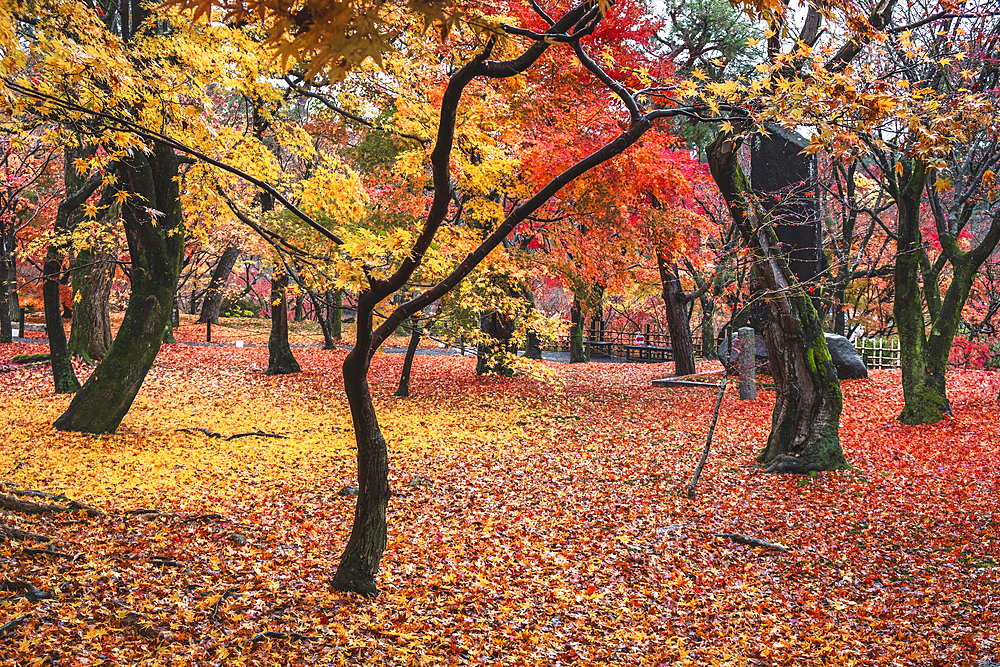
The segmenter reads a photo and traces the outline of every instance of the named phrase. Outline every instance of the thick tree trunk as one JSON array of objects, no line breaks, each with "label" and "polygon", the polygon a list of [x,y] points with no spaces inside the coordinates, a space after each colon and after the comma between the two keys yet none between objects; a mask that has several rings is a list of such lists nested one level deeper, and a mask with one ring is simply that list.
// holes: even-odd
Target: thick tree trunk
[{"label": "thick tree trunk", "polygon": [[92,433],[113,433],[127,413],[160,348],[165,328],[169,320],[184,251],[178,179],[178,157],[163,144],[155,144],[149,156],[138,151],[120,163],[120,187],[131,195],[121,210],[132,263],[132,287],[128,305],[119,331],[106,355],[65,412],[55,423],[56,429]]},{"label": "thick tree trunk", "polygon": [[482,315],[480,329],[485,335],[477,347],[477,358],[476,371],[477,375],[491,374],[509,377],[513,375],[514,371],[511,365],[511,357],[517,354],[517,344],[513,339],[513,334],[516,328],[516,322],[499,312],[492,312]]},{"label": "thick tree trunk", "polygon": [[[942,300],[938,291],[937,274],[930,272],[925,274],[921,264],[925,261],[920,223],[920,206],[928,175],[924,164],[917,162],[904,167],[905,183],[894,193],[897,206],[898,228],[896,263],[894,274],[895,295],[893,313],[899,333],[904,407],[898,419],[906,424],[933,424],[952,414],[946,391],[946,376],[950,351],[961,320],[961,314],[980,266],[990,256],[1000,240],[1000,211],[994,215],[990,228],[976,247],[968,252],[961,251],[955,238],[938,229],[938,238],[951,265],[951,278]],[[931,313],[930,327],[925,320],[925,304]]]},{"label": "thick tree trunk", "polygon": [[75,305],[69,341],[69,351],[71,355],[88,361],[103,359],[112,342],[109,301],[115,269],[114,256],[100,247],[94,250],[89,249],[76,253],[73,263],[77,268],[73,274]]},{"label": "thick tree trunk", "polygon": [[716,338],[715,340],[714,321],[715,303],[712,296],[705,294],[700,297],[700,301],[702,312],[702,320],[700,328],[701,338],[701,356],[706,359],[710,360],[714,360],[718,359]]},{"label": "thick tree trunk", "polygon": [[589,361],[586,357],[586,350],[583,342],[584,338],[584,320],[582,312],[582,306],[579,300],[574,298],[570,314],[570,336],[569,343],[570,363],[579,363]]},{"label": "thick tree trunk", "polygon": [[927,176],[925,166],[919,162],[907,166],[907,180],[896,198],[898,223],[897,249],[894,276],[895,295],[893,313],[899,333],[902,383],[904,392],[904,408],[898,418],[905,424],[930,424],[941,420],[943,416],[952,414],[946,394],[944,369],[930,366],[923,297],[920,289],[922,242],[919,220],[922,195]]},{"label": "thick tree trunk", "polygon": [[358,496],[351,534],[332,582],[334,590],[355,592],[367,596],[374,596],[379,592],[374,580],[387,543],[386,509],[389,497],[387,447],[377,419],[367,378],[372,340],[372,312],[375,305],[362,297],[358,303],[357,317],[358,341],[345,360],[343,367],[344,387],[351,410],[357,445]]},{"label": "thick tree trunk", "polygon": [[209,285],[206,290],[198,323],[203,324],[209,323],[218,324],[225,288],[234,266],[241,253],[241,248],[233,243],[225,248],[212,273]]},{"label": "thick tree trunk", "polygon": [[837,376],[826,345],[820,319],[812,303],[792,274],[779,249],[774,231],[749,203],[749,184],[737,161],[739,141],[720,136],[708,147],[709,163],[713,177],[726,200],[733,218],[738,222],[744,242],[753,252],[754,270],[769,305],[771,315],[763,330],[771,368],[776,387],[776,400],[767,445],[757,459],[768,472],[803,472],[840,469],[847,465],[839,439],[839,422],[843,401]]},{"label": "thick tree trunk", "polygon": [[305,317],[304,302],[305,295],[300,293],[296,297],[295,301],[294,318],[294,322],[299,322],[303,321]]},{"label": "thick tree trunk", "polygon": [[271,329],[269,339],[269,365],[263,374],[272,375],[296,373],[302,371],[293,354],[288,339],[288,312],[286,290],[288,279],[287,274],[281,273],[273,275],[271,285]]},{"label": "thick tree trunk", "polygon": [[689,301],[682,288],[677,265],[668,263],[663,255],[658,252],[657,257],[666,317],[674,361],[676,377],[690,375],[696,372],[692,337],[687,306]]},{"label": "thick tree trunk", "polygon": [[393,396],[400,397],[407,397],[410,395],[409,384],[413,360],[421,337],[421,333],[418,322],[411,320],[411,333],[400,377],[399,385]]}]

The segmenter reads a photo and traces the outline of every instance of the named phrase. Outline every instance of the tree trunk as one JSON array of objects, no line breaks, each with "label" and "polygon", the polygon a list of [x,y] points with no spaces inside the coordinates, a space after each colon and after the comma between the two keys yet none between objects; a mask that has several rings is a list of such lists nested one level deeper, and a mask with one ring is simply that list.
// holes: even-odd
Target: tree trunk
[{"label": "tree trunk", "polygon": [[112,342],[109,301],[113,278],[116,268],[113,255],[103,247],[76,252],[73,262],[74,267],[80,267],[73,272],[74,299],[75,305],[69,341],[69,351],[71,355],[88,361],[103,359]]},{"label": "tree trunk", "polygon": [[332,295],[333,305],[328,310],[328,320],[330,323],[331,334],[333,338],[338,340],[342,338],[343,320],[343,290],[336,290],[333,294],[328,296],[329,299]]},{"label": "tree trunk", "polygon": [[[323,350],[330,350],[335,349],[335,343],[328,316],[329,307],[325,301],[321,302],[314,291],[309,291],[308,295],[313,305],[314,310],[324,338]],[[329,299],[329,292],[327,297]]]},{"label": "tree trunk", "polygon": [[689,301],[682,289],[677,265],[668,263],[662,253],[656,252],[669,335],[675,367],[675,376],[690,375],[696,373],[693,344],[687,307]]},{"label": "tree trunk", "polygon": [[72,367],[72,358],[69,351],[62,316],[62,305],[60,301],[60,286],[59,277],[61,273],[64,253],[53,243],[49,245],[43,265],[43,283],[42,288],[46,328],[49,344],[55,393],[76,393],[81,387]]},{"label": "tree trunk", "polygon": [[11,221],[7,228],[3,229],[0,252],[0,343],[12,343],[12,324],[15,320],[12,301],[17,289],[16,274],[12,269],[14,265],[13,248],[13,224]]},{"label": "tree trunk", "polygon": [[139,151],[119,163],[121,189],[131,195],[121,209],[132,265],[132,287],[128,305],[120,329],[106,355],[65,412],[54,424],[57,429],[98,434],[114,432],[128,411],[161,346],[164,331],[170,316],[184,249],[178,179],[178,157],[168,148],[157,142],[148,156]]},{"label": "tree trunk", "polygon": [[714,320],[715,303],[713,297],[707,294],[703,294],[700,298],[700,302],[702,311],[701,334],[701,356],[706,359],[710,360],[714,360],[718,359],[716,338],[715,340]]},{"label": "tree trunk", "polygon": [[737,161],[737,151],[742,140],[720,135],[708,148],[711,173],[725,198],[733,218],[738,222],[744,243],[753,251],[754,270],[769,305],[771,315],[763,330],[772,374],[776,387],[776,399],[767,446],[756,459],[770,472],[806,473],[810,471],[842,469],[847,465],[839,439],[839,422],[843,401],[837,376],[826,345],[820,319],[811,301],[791,272],[778,247],[777,239],[769,223],[770,215],[762,215],[750,204],[750,186]]},{"label": "tree trunk", "polygon": [[410,395],[409,384],[413,360],[421,337],[421,333],[418,322],[411,320],[411,333],[400,377],[399,385],[393,396],[400,397],[407,397]]},{"label": "tree trunk", "polygon": [[[952,414],[946,391],[946,376],[949,356],[964,306],[980,266],[990,256],[1000,240],[1000,212],[995,213],[989,230],[975,248],[967,252],[960,250],[956,238],[939,227],[938,234],[943,253],[951,264],[951,279],[942,300],[938,291],[937,274],[921,267],[926,260],[920,226],[920,205],[929,175],[924,164],[917,162],[904,166],[905,183],[893,193],[897,206],[898,228],[896,263],[894,274],[895,295],[893,313],[899,333],[904,407],[898,419],[906,424],[933,424]],[[925,304],[931,314],[930,327],[925,320]]]},{"label": "tree trunk", "polygon": [[586,357],[586,350],[583,341],[583,329],[584,325],[581,302],[575,297],[571,308],[570,317],[571,322],[570,331],[570,342],[569,346],[570,358],[570,363],[579,363],[589,361]]},{"label": "tree trunk", "polygon": [[287,374],[300,372],[301,369],[292,352],[288,339],[288,312],[286,290],[288,279],[287,274],[283,272],[274,274],[271,283],[271,330],[269,338],[269,366],[264,372],[265,375]]},{"label": "tree trunk", "polygon": [[516,321],[499,312],[491,312],[481,316],[481,331],[485,334],[477,347],[477,358],[476,375],[492,374],[507,377],[514,375],[511,359],[517,353],[517,344],[513,339],[513,334],[516,328]]},{"label": "tree trunk", "polygon": [[209,323],[218,324],[225,288],[234,266],[241,253],[241,248],[234,244],[228,244],[213,270],[208,288],[206,290],[203,301],[201,314],[198,320],[199,325]]},{"label": "tree trunk", "polygon": [[304,305],[304,301],[305,295],[300,293],[296,297],[295,301],[294,318],[294,322],[300,322],[304,320],[305,316]]},{"label": "tree trunk", "polygon": [[372,345],[372,312],[375,305],[362,295],[357,304],[357,342],[345,360],[343,367],[344,387],[351,410],[357,445],[358,495],[351,534],[332,582],[334,590],[355,592],[365,596],[374,596],[379,592],[374,580],[387,542],[386,510],[389,497],[387,446],[379,426],[368,383],[369,356]]},{"label": "tree trunk", "polygon": [[66,189],[66,196],[59,204],[54,225],[57,237],[48,247],[43,265],[43,279],[42,288],[44,309],[54,383],[56,393],[75,393],[81,388],[73,370],[62,318],[62,308],[60,290],[60,281],[68,238],[57,238],[67,234],[72,227],[71,218],[75,212],[96,190],[103,180],[98,176],[93,177],[86,183],[82,183],[76,174],[73,161],[81,152],[67,146],[64,158],[64,182]]}]

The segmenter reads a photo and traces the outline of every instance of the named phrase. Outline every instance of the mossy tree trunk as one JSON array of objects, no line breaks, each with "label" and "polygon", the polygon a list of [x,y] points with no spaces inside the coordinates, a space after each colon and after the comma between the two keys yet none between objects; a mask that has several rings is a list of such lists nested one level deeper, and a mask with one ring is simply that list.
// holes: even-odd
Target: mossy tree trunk
[{"label": "mossy tree trunk", "polygon": [[820,319],[811,300],[794,277],[778,248],[776,235],[765,218],[750,203],[750,186],[737,161],[737,153],[741,140],[721,135],[708,148],[709,166],[734,219],[738,222],[744,244],[752,250],[754,271],[767,299],[771,315],[763,331],[776,390],[776,398],[767,445],[757,459],[770,472],[803,472],[841,469],[847,466],[839,438],[839,423],[843,401],[838,379],[826,345]]},{"label": "mossy tree trunk", "polygon": [[241,253],[241,248],[235,244],[229,244],[224,250],[213,270],[202,304],[202,308],[198,323],[203,324],[209,323],[218,324],[226,284]]},{"label": "mossy tree trunk", "polygon": [[72,258],[72,281],[75,304],[69,342],[69,351],[72,356],[89,361],[103,359],[112,342],[109,302],[112,284],[117,267],[115,260],[116,245],[111,238],[114,224],[120,214],[118,206],[113,203],[113,198],[106,192],[98,206],[106,212],[98,227],[99,237],[92,247],[77,251]]},{"label": "mossy tree trunk", "polygon": [[495,311],[484,314],[480,321],[480,329],[484,335],[477,346],[477,352],[476,375],[490,374],[509,377],[515,373],[511,363],[511,358],[516,355],[518,346],[513,337],[516,327],[516,322],[504,313]]},{"label": "mossy tree trunk", "polygon": [[92,433],[113,433],[127,413],[160,348],[170,314],[183,256],[184,244],[178,182],[178,157],[168,148],[157,142],[148,156],[138,151],[118,164],[119,187],[130,196],[122,206],[122,216],[132,264],[130,298],[121,326],[106,355],[64,413],[55,422],[56,429]]},{"label": "mossy tree trunk", "polygon": [[74,271],[73,276],[74,306],[69,345],[70,354],[75,357],[97,361],[104,357],[112,342],[109,300],[116,267],[114,256],[103,248],[83,250],[75,254],[73,260]]},{"label": "mossy tree trunk", "polygon": [[328,312],[328,321],[330,325],[331,334],[333,338],[338,340],[342,338],[343,324],[343,290],[335,290],[332,294],[332,306]]},{"label": "mossy tree trunk", "polygon": [[[893,312],[899,334],[904,407],[898,418],[905,424],[933,424],[952,413],[946,391],[946,374],[952,344],[961,320],[961,314],[978,271],[1000,242],[1000,210],[994,213],[990,227],[979,243],[970,251],[962,251],[958,244],[958,235],[949,226],[948,216],[941,206],[932,205],[941,249],[941,257],[932,265],[926,253],[921,232],[921,204],[930,174],[923,162],[905,161],[901,174],[892,169],[888,189],[897,206],[898,230],[894,283],[895,293]],[[950,281],[943,295],[939,292],[938,279],[947,262],[951,268]]]},{"label": "mossy tree trunk", "polygon": [[588,361],[586,354],[586,349],[584,343],[584,323],[583,308],[579,299],[574,298],[570,313],[570,332],[569,343],[570,363],[580,363]]}]

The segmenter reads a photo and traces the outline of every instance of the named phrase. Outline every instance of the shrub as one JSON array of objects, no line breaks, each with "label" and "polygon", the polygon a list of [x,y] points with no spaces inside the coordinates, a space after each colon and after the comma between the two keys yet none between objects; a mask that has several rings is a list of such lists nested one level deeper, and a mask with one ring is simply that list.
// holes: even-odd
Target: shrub
[{"label": "shrub", "polygon": [[232,317],[253,318],[258,317],[258,305],[240,296],[228,295],[223,298],[220,310],[220,316],[225,317]]}]

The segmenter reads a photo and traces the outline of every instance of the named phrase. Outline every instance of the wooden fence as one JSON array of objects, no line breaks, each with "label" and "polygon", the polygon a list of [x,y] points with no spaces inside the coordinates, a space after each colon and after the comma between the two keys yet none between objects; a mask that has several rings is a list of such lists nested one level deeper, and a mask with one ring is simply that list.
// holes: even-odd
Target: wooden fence
[{"label": "wooden fence", "polygon": [[867,369],[873,369],[900,368],[900,346],[898,338],[861,338],[854,340],[855,347],[864,360]]},{"label": "wooden fence", "polygon": [[[619,330],[606,327],[594,317],[588,324],[584,331],[584,341],[600,341],[610,344],[601,347],[599,352],[594,349],[594,354],[605,354],[615,357],[625,357],[624,346],[634,344],[636,334],[643,334],[646,346],[670,346],[670,341],[668,333],[654,330],[648,324],[639,329],[633,326],[629,328]],[[868,338],[859,337],[853,343],[869,369],[892,369],[900,367],[900,345],[897,337],[888,337]],[[564,336],[546,350],[566,352],[569,350],[569,336]],[[695,336],[693,341],[695,355],[701,357],[701,336]]]}]

